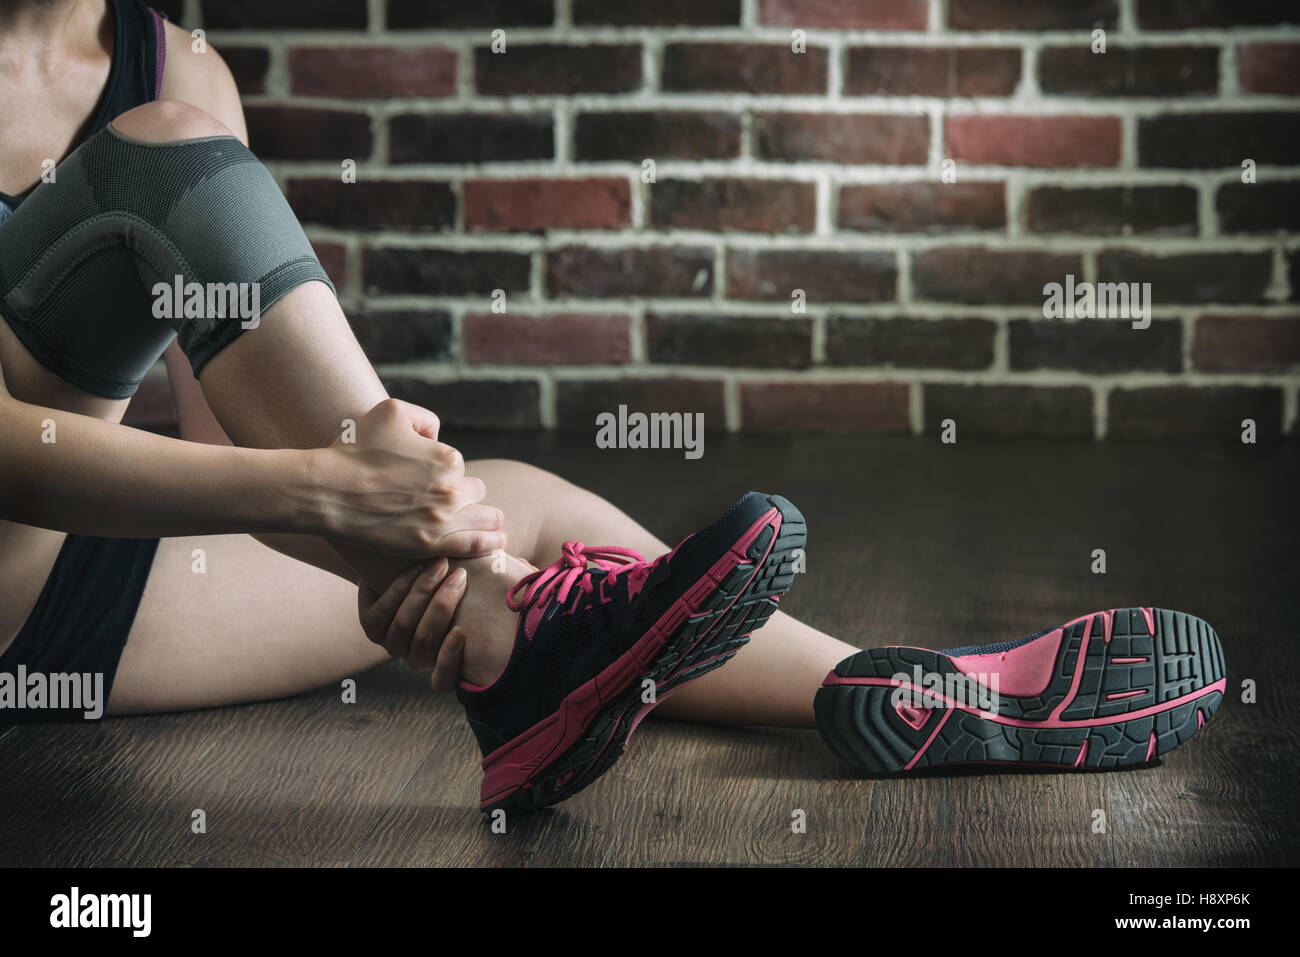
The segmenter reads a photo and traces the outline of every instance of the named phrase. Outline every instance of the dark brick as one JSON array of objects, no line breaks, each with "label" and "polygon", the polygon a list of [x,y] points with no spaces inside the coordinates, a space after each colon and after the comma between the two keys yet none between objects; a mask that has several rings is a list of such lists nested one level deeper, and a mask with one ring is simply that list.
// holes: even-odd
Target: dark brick
[{"label": "dark brick", "polygon": [[384,384],[393,397],[430,409],[437,414],[443,427],[481,429],[532,430],[540,428],[540,388],[536,382],[527,380],[500,380],[466,379],[438,382],[432,382],[411,377],[383,377]]},{"label": "dark brick", "polygon": [[1138,0],[1136,15],[1140,28],[1156,30],[1175,30],[1208,27],[1263,26],[1300,23],[1300,8],[1291,0]]},{"label": "dark brick", "polygon": [[746,179],[708,179],[704,180],[661,180],[650,189],[649,223],[656,228],[671,228],[778,233],[787,232],[811,232],[815,225],[816,208],[815,185],[810,182]]},{"label": "dark brick", "polygon": [[1244,159],[1252,159],[1258,164],[1294,165],[1300,162],[1300,114],[1284,112],[1239,112],[1235,113],[1179,113],[1138,119],[1138,150],[1140,166],[1190,169],[1225,168],[1240,169]]},{"label": "dark brick", "polygon": [[374,363],[401,362],[420,360],[442,360],[449,357],[452,343],[452,327],[450,315],[446,311],[433,309],[367,310],[350,315],[349,321],[357,338],[368,358]]},{"label": "dark brick", "polygon": [[713,287],[713,252],[706,248],[663,246],[619,249],[597,249],[578,246],[569,246],[547,252],[547,294],[553,297],[574,296],[599,297],[624,296],[697,297],[711,295]]},{"label": "dark brick", "polygon": [[1241,89],[1256,93],[1295,95],[1300,94],[1300,43],[1253,43],[1240,46],[1237,53],[1238,79]]},{"label": "dark brick", "polygon": [[455,222],[455,199],[449,184],[439,182],[370,180],[364,178],[348,185],[336,179],[312,179],[294,178],[288,182],[287,199],[302,223],[326,225],[346,229],[372,230],[377,229],[440,230],[452,228]]},{"label": "dark brick", "polygon": [[464,226],[468,230],[544,232],[553,229],[614,229],[631,225],[631,193],[629,181],[622,177],[593,177],[582,179],[500,179],[467,181],[462,186]]},{"label": "dark brick", "polygon": [[274,160],[315,159],[339,161],[346,159],[362,160],[370,157],[373,146],[373,136],[370,119],[362,113],[324,108],[266,105],[246,105],[244,109],[249,135],[250,148],[261,158]]},{"label": "dark brick", "polygon": [[1195,188],[1185,186],[1081,188],[1043,187],[1032,190],[1027,199],[1027,220],[1030,231],[1045,233],[1054,232],[1097,235],[1142,234],[1195,235],[1198,227],[1198,197]]},{"label": "dark brick", "polygon": [[910,431],[909,385],[905,383],[745,382],[740,387],[742,430],[748,433],[897,433]]},{"label": "dark brick", "polygon": [[897,264],[895,254],[887,251],[795,250],[766,249],[762,250],[732,249],[727,254],[727,296],[734,299],[791,301],[792,290],[803,289],[809,303],[861,303],[893,300],[896,296]]},{"label": "dark brick", "polygon": [[493,53],[489,47],[474,50],[476,90],[487,95],[617,93],[638,89],[642,83],[641,49],[637,44],[594,45],[534,44],[530,45],[508,45],[505,53]]},{"label": "dark brick", "polygon": [[1273,387],[1204,387],[1171,386],[1167,387],[1117,388],[1109,393],[1108,438],[1159,439],[1174,437],[1219,437],[1234,442],[1240,442],[1243,418],[1255,419],[1257,438],[1263,440],[1280,435],[1282,418],[1282,389]]},{"label": "dark brick", "polygon": [[1287,257],[1287,269],[1290,288],[1290,301],[1296,302],[1300,301],[1300,250],[1296,250],[1289,253]]},{"label": "dark brick", "polygon": [[348,257],[347,248],[342,243],[318,240],[312,242],[313,251],[330,279],[334,284],[340,297],[345,294],[348,276]]},{"label": "dark brick", "polygon": [[461,252],[439,249],[380,246],[364,249],[362,259],[363,284],[367,293],[416,293],[430,295],[490,294],[497,287],[512,293],[529,290],[530,256],[525,253],[497,251],[473,251]]},{"label": "dark brick", "polygon": [[1109,250],[1098,254],[1098,282],[1152,283],[1152,299],[1159,307],[1171,303],[1227,302],[1261,302],[1272,276],[1272,256],[1268,253],[1195,253],[1158,256],[1127,250]]},{"label": "dark brick", "polygon": [[726,425],[723,383],[719,380],[670,377],[640,378],[561,380],[556,384],[557,424],[558,428],[595,432],[597,415],[608,412],[617,414],[619,405],[626,405],[630,412],[668,412],[703,413],[705,430],[723,430]]},{"label": "dark brick", "polygon": [[847,52],[844,88],[847,95],[911,95],[945,97],[1004,96],[1013,94],[1021,78],[1021,50],[1014,48],[929,47],[896,46],[892,47],[850,47]]},{"label": "dark brick", "polygon": [[666,364],[802,369],[811,366],[811,321],[803,317],[738,316],[710,313],[689,315],[646,315],[646,334],[648,356],[651,362]]},{"label": "dark brick", "polygon": [[1238,183],[1221,186],[1215,198],[1221,231],[1229,233],[1273,232],[1277,231],[1300,232],[1300,180],[1248,184]]},{"label": "dark brick", "polygon": [[928,24],[928,6],[926,0],[760,0],[759,23],[806,28],[826,28],[888,30],[925,30]]},{"label": "dark brick", "polygon": [[924,164],[928,158],[929,120],[924,116],[856,114],[760,113],[755,120],[757,151],[760,158],[785,161],[816,160],[847,164]]},{"label": "dark brick", "polygon": [[269,50],[264,47],[223,46],[220,52],[235,80],[240,95],[251,95],[264,93],[266,89],[266,77],[269,67]]},{"label": "dark brick", "polygon": [[464,354],[468,362],[547,365],[620,364],[631,360],[631,318],[626,315],[567,313],[535,315],[479,313],[466,315],[463,321]]},{"label": "dark brick", "polygon": [[1089,46],[1044,48],[1038,58],[1039,84],[1044,93],[1092,96],[1131,96],[1172,97],[1216,93],[1219,85],[1218,48],[1209,46],[1191,47],[1153,46],[1120,48],[1110,46],[1105,53],[1093,53]]},{"label": "dark brick", "polygon": [[549,26],[555,19],[553,0],[477,0],[471,3],[431,3],[426,0],[387,0],[386,23],[388,29],[458,28],[475,27],[499,28],[521,26]]},{"label": "dark brick", "polygon": [[1176,320],[1153,320],[1146,329],[1134,329],[1129,321],[1114,319],[1087,319],[1069,322],[1047,319],[1009,321],[1010,369],[1018,371],[1040,369],[1074,370],[1104,374],[1131,371],[1153,371],[1176,372],[1181,370],[1181,323]]},{"label": "dark brick", "polygon": [[1066,274],[1081,275],[1082,260],[1079,255],[1046,252],[957,247],[948,247],[914,253],[912,266],[914,294],[920,299],[978,304],[1042,304],[1044,285],[1054,282],[1063,282]]},{"label": "dark brick", "polygon": [[996,325],[993,321],[980,318],[927,319],[915,318],[870,318],[834,316],[828,320],[826,335],[826,355],[828,364],[835,366],[891,366],[899,368],[937,368],[966,370],[985,369],[991,366]]},{"label": "dark brick", "polygon": [[389,119],[390,155],[392,163],[469,163],[547,159],[554,158],[553,116],[547,113],[472,114],[450,113],[429,114],[400,114]]},{"label": "dark brick", "polygon": [[950,27],[960,30],[986,31],[1089,30],[1098,26],[1112,28],[1118,24],[1118,0],[1080,0],[1068,3],[1052,3],[1041,0],[949,0],[948,21]]},{"label": "dark brick", "polygon": [[738,26],[741,18],[741,0],[657,0],[651,3],[612,3],[607,0],[573,0],[572,18],[575,25],[643,26]]},{"label": "dark brick", "polygon": [[662,159],[716,159],[737,157],[740,150],[740,117],[734,114],[672,111],[646,111],[642,112],[581,113],[576,119],[574,137],[576,159],[588,161]]},{"label": "dark brick", "polygon": [[202,4],[203,25],[207,30],[222,29],[364,30],[368,24],[367,6],[364,0],[277,0],[273,4],[260,0],[219,0]]},{"label": "dark brick", "polygon": [[289,52],[289,68],[292,93],[297,95],[336,98],[381,98],[407,96],[444,97],[456,94],[457,56],[455,51],[437,47],[399,47],[314,46],[292,48]]},{"label": "dark brick", "polygon": [[693,92],[704,91],[785,94],[825,94],[828,88],[828,57],[826,48],[809,46],[805,53],[794,53],[788,44],[678,43],[666,44],[663,53],[661,86],[664,90],[674,92]]},{"label": "dark brick", "polygon": [[925,384],[923,396],[927,434],[938,437],[944,419],[955,420],[958,445],[966,435],[1034,435],[1058,437],[1089,437],[1093,434],[1092,392],[1083,386],[1047,387],[1012,385],[973,386],[946,384]]},{"label": "dark brick", "polygon": [[873,185],[849,185],[841,188],[839,204],[839,221],[842,228],[876,232],[910,232],[947,233],[974,230],[1000,230],[1006,227],[1005,186],[999,182],[936,183],[935,182]]},{"label": "dark brick", "polygon": [[1197,319],[1193,342],[1193,363],[1196,369],[1214,372],[1280,372],[1294,369],[1300,365],[1300,315],[1282,316],[1208,315]]},{"label": "dark brick", "polygon": [[946,120],[947,149],[950,158],[979,165],[1042,167],[1113,167],[1119,164],[1121,147],[1121,123],[1117,117],[1091,116],[949,115]]}]

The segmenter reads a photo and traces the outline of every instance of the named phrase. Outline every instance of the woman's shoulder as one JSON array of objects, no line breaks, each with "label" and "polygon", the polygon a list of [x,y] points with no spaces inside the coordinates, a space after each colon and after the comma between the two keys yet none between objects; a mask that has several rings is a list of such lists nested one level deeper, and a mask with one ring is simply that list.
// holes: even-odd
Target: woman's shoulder
[{"label": "woman's shoulder", "polygon": [[162,20],[165,59],[160,98],[178,100],[200,108],[225,125],[240,139],[246,141],[247,135],[238,90],[230,70],[223,59],[202,33],[195,34],[169,21]]}]

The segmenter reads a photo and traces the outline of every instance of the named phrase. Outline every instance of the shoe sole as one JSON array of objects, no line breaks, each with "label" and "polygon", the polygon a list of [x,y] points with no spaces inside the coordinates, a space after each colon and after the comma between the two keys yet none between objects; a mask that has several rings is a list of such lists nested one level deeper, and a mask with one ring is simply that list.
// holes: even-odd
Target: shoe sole
[{"label": "shoe sole", "polygon": [[[796,553],[806,543],[806,524],[800,511],[783,497],[767,496],[770,507],[631,649],[597,677],[569,695],[556,713],[485,758],[480,807],[486,814],[502,808],[509,814],[525,813],[563,801],[584,789],[608,770],[624,752],[628,738],[648,712],[680,688],[725,664],[769,618],[794,581]],[[646,681],[654,681],[655,693],[648,703],[643,697],[649,689]],[[577,740],[563,748],[577,730]]]},{"label": "shoe sole", "polygon": [[[853,768],[870,773],[891,773],[952,765],[1004,764],[1102,770],[1137,766],[1151,761],[1191,737],[1217,710],[1227,685],[1219,637],[1206,622],[1188,614],[1160,609],[1128,608],[1085,615],[1044,636],[1060,640],[1046,688],[1031,696],[996,695],[996,711],[972,689],[971,677],[947,678],[971,671],[971,663],[959,670],[951,657],[930,650],[902,647],[872,648],[843,660],[830,675],[814,699],[818,726],[827,745]],[[916,688],[919,667],[922,686],[936,692],[923,708],[894,696],[895,687]],[[974,688],[989,692],[993,672],[986,669]],[[998,685],[1014,685],[1015,675],[1000,674]],[[996,655],[981,655],[983,661],[996,661]],[[966,691],[954,697],[950,690],[959,687]]]}]

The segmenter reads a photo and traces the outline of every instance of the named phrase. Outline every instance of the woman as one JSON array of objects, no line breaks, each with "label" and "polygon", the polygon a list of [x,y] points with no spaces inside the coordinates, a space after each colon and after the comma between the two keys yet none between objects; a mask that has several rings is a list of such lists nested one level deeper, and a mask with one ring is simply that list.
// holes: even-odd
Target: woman
[{"label": "woman", "polygon": [[[858,650],[774,610],[803,541],[802,516],[779,496],[747,495],[713,525],[671,550],[609,503],[548,473],[508,460],[468,462],[440,441],[434,413],[390,399],[353,338],[329,282],[273,181],[247,150],[245,122],[231,76],[216,52],[192,53],[189,36],[137,0],[0,0],[0,453],[10,465],[0,477],[0,581],[10,598],[0,612],[0,669],[103,672],[111,715],[204,707],[298,693],[395,657],[432,672],[435,689],[456,688],[485,755],[482,807],[524,810],[565,798],[603,773],[646,711],[714,722],[819,727],[836,750],[863,770],[896,770],[957,760],[1038,760],[1093,767],[1144,760],[1173,746],[1222,694],[1208,626],[1197,681],[1171,700],[1130,699],[1065,718],[1052,695],[1065,674],[1061,708],[1076,700],[1088,661],[1105,662],[1114,620],[1137,636],[1139,612],[1098,614],[995,651],[1002,679],[1051,703],[1038,711],[1016,705],[1015,722],[1060,741],[1050,754],[1038,745],[978,748],[999,709],[965,707],[952,696],[881,705],[891,674],[912,668],[902,649]],[[165,361],[181,425],[179,441],[120,426],[130,394],[160,353]],[[1087,743],[1127,727],[1153,743],[1142,756]],[[935,673],[967,673],[962,656],[926,652]],[[1137,674],[1136,652],[1109,663],[1106,675]],[[212,288],[237,290],[228,310],[213,308]],[[1157,618],[1151,617],[1149,665],[1157,663]],[[581,541],[620,542],[616,549],[589,549]],[[190,286],[210,294],[191,310]]]}]

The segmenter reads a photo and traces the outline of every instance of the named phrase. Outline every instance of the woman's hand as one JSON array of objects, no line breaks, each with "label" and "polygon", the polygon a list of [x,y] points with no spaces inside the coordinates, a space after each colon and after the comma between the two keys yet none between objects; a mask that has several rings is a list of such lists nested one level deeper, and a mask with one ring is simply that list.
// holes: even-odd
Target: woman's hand
[{"label": "woman's hand", "polygon": [[483,481],[465,474],[463,456],[451,446],[438,442],[439,420],[431,411],[390,398],[378,404],[355,424],[355,436],[342,436],[327,448],[311,452],[313,480],[324,525],[320,533],[329,539],[373,551],[420,559],[435,556],[469,557],[488,554],[505,546],[504,517],[499,509],[481,504],[487,493]]},{"label": "woman's hand", "polygon": [[416,565],[394,581],[381,596],[362,581],[358,593],[359,616],[364,632],[371,641],[384,647],[393,659],[405,659],[411,668],[418,671],[433,668],[431,682],[435,691],[444,692],[452,690],[460,671],[465,637],[460,628],[450,627],[450,622],[465,592],[466,575],[463,568],[447,575],[449,565],[446,559],[439,558],[425,565]]}]

